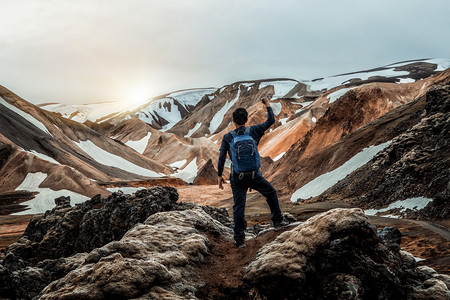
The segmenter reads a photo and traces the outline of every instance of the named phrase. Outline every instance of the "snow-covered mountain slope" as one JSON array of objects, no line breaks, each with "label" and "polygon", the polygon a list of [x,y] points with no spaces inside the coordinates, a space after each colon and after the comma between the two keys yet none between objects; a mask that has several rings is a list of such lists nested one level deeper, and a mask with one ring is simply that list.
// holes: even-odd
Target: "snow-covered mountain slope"
[{"label": "snow-covered mountain slope", "polygon": [[208,99],[208,95],[213,93],[217,89],[213,88],[207,89],[199,89],[185,90],[172,93],[153,98],[137,106],[131,107],[123,111],[112,116],[106,116],[103,118],[97,120],[98,123],[104,123],[116,125],[122,121],[134,118],[140,119],[154,128],[164,131],[166,131],[171,128],[185,116],[203,99]]},{"label": "snow-covered mountain slope", "polygon": [[306,84],[310,90],[329,90],[341,85],[358,85],[371,82],[385,82],[408,83],[413,82],[417,80],[426,78],[437,72],[450,68],[450,59],[420,59],[396,63],[385,66],[362,71],[348,73],[307,81],[301,81]]},{"label": "snow-covered mountain slope", "polygon": [[108,134],[112,138],[121,142],[131,147],[142,154],[171,168],[174,172],[171,176],[183,179],[186,183],[192,183],[197,176],[198,171],[204,167],[209,160],[212,160],[213,164],[217,166],[218,154],[218,148],[213,142],[206,138],[191,138],[178,136],[173,133],[160,131],[153,128],[139,119],[129,119],[119,124],[111,129]]},{"label": "snow-covered mountain slope", "polygon": [[[48,188],[54,191],[68,190],[83,196],[91,197],[99,193],[104,195],[109,194],[106,190],[97,185],[96,181],[108,181],[120,179],[125,180],[142,179],[150,177],[158,177],[172,173],[171,169],[138,153],[132,149],[99,133],[80,123],[65,119],[54,113],[48,112],[29,103],[5,88],[0,86],[0,146],[1,150],[0,179],[0,192],[13,191],[20,187],[31,185],[23,183],[29,181],[28,174],[41,174],[40,178],[32,181],[36,183],[33,189]],[[39,197],[49,193],[46,189]]]},{"label": "snow-covered mountain slope", "polygon": [[61,114],[62,117],[81,123],[88,121],[95,122],[106,117],[107,116],[116,114],[124,110],[128,109],[129,106],[122,102],[101,102],[99,103],[94,103],[77,105],[54,103],[46,103],[38,105],[41,108],[53,112]]}]

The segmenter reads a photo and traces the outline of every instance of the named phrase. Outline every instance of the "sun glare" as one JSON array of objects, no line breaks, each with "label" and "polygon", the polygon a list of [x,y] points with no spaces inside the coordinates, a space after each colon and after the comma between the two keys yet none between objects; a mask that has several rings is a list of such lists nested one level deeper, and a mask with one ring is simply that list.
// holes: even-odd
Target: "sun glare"
[{"label": "sun glare", "polygon": [[129,95],[126,97],[125,102],[132,105],[141,103],[151,98],[152,94],[151,96],[149,89],[137,88],[135,89],[130,91]]}]

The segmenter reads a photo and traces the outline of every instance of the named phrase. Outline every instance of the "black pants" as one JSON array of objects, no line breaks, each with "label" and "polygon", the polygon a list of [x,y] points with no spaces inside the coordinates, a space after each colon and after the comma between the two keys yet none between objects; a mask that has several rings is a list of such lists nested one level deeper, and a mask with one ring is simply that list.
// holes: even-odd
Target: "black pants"
[{"label": "black pants", "polygon": [[261,193],[265,197],[271,212],[271,220],[276,223],[282,221],[283,218],[280,209],[276,191],[267,180],[263,178],[260,172],[257,172],[253,179],[252,175],[246,175],[241,178],[241,180],[236,172],[230,179],[234,202],[233,210],[234,224],[234,238],[236,241],[245,239],[245,232],[246,227],[245,215],[246,194],[249,187]]}]

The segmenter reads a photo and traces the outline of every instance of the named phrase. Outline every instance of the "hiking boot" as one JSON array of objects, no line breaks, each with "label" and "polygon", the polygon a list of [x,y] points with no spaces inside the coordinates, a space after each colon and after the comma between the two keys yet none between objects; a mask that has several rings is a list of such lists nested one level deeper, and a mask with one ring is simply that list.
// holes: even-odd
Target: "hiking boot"
[{"label": "hiking boot", "polygon": [[235,246],[239,248],[243,248],[246,247],[245,241],[243,240],[239,240],[235,241]]},{"label": "hiking boot", "polygon": [[283,220],[282,220],[278,222],[273,222],[273,226],[276,232],[277,231],[284,229],[288,224],[289,226],[289,223],[284,220],[284,217]]}]

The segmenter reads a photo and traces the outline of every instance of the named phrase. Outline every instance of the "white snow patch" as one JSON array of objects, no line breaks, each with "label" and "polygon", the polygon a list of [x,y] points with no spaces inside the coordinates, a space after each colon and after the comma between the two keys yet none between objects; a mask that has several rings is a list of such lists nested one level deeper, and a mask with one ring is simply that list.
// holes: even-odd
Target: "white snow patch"
[{"label": "white snow patch", "polygon": [[415,80],[411,78],[400,78],[399,84],[400,83],[411,83],[415,82]]},{"label": "white snow patch", "polygon": [[327,99],[329,99],[329,105],[337,100],[347,92],[357,87],[352,87],[354,88],[344,88],[339,90],[332,93],[327,96]]},{"label": "white snow patch", "polygon": [[33,150],[28,152],[42,159],[56,164],[61,164],[52,158],[44,154],[37,152]]},{"label": "white snow patch", "polygon": [[282,108],[282,104],[278,102],[279,103],[270,103],[270,107],[271,106],[274,113],[274,114],[278,116],[281,112]]},{"label": "white snow patch", "polygon": [[39,185],[47,178],[47,174],[40,172],[34,173],[28,173],[26,177],[22,183],[15,189],[16,191],[23,190],[33,192],[40,192],[34,198],[28,201],[21,203],[28,206],[28,209],[24,211],[13,214],[15,215],[32,214],[36,214],[43,213],[48,210],[53,208],[55,206],[54,199],[55,199],[61,196],[70,196],[71,202],[71,206],[77,203],[81,203],[89,199],[89,197],[64,189],[55,191],[49,188],[39,188]]},{"label": "white snow patch", "polygon": [[161,177],[161,175],[153,171],[139,166],[121,157],[111,153],[99,147],[91,141],[81,141],[76,144],[85,152],[95,160],[100,163],[105,165],[119,168],[132,173],[144,176],[153,177]]},{"label": "white snow patch", "polygon": [[405,200],[401,200],[391,203],[388,207],[381,209],[370,209],[365,211],[366,216],[367,215],[375,215],[378,213],[386,212],[392,209],[401,208],[400,212],[402,212],[408,209],[416,210],[420,210],[427,206],[433,199],[422,197],[416,197],[414,198],[409,198]]},{"label": "white snow patch", "polygon": [[172,175],[178,178],[179,178],[188,183],[193,183],[197,175],[198,169],[197,163],[196,162],[197,158],[194,158],[188,165],[181,170]]},{"label": "white snow patch", "polygon": [[279,120],[282,125],[285,125],[287,123],[288,117],[280,119]]},{"label": "white snow patch", "polygon": [[425,60],[425,62],[430,63],[436,64],[438,65],[436,70],[434,71],[442,71],[447,69],[450,68],[450,59],[438,58],[435,59]]},{"label": "white snow patch", "polygon": [[277,161],[284,156],[286,152],[282,152],[282,153],[275,157],[273,160],[275,163]]},{"label": "white snow patch", "polygon": [[145,187],[115,187],[113,188],[107,188],[108,191],[112,192],[116,192],[121,191],[125,194],[132,194],[136,192],[137,190],[144,189],[148,189]]},{"label": "white snow patch", "polygon": [[169,124],[164,125],[161,131],[166,131],[173,127],[177,123],[181,120],[181,113],[179,110],[177,105],[175,105],[175,100],[167,98],[151,101],[148,105],[137,112],[138,118],[145,122],[149,124],[157,120],[156,114],[160,117],[166,120]]},{"label": "white snow patch", "polygon": [[187,160],[185,159],[180,161],[178,161],[170,164],[167,166],[171,166],[170,167],[179,169],[180,168],[184,165],[186,164]]},{"label": "white snow patch", "polygon": [[312,117],[312,122],[315,122],[313,123],[317,122],[317,119],[315,117]]},{"label": "white snow patch", "polygon": [[321,175],[306,184],[296,191],[291,197],[291,201],[295,202],[299,199],[306,199],[317,196],[321,194],[329,188],[336,184],[339,181],[345,178],[349,174],[354,171],[368,162],[380,151],[387,147],[391,142],[389,141],[382,144],[375,146],[371,146],[364,149],[360,152],[344,163],[344,164],[332,171]]},{"label": "white snow patch", "polygon": [[248,88],[252,87],[255,83],[241,83],[241,85],[247,87]]},{"label": "white snow patch", "polygon": [[70,119],[77,122],[83,123],[87,120],[94,122],[100,119],[113,114],[117,114],[122,111],[126,111],[127,106],[127,102],[99,102],[101,103],[81,104],[77,105],[63,104],[50,104],[40,106],[45,110],[54,112],[59,113],[65,118]]},{"label": "white snow patch", "polygon": [[167,97],[173,98],[177,100],[182,106],[187,109],[187,106],[194,106],[198,104],[204,96],[212,93],[216,91],[216,90],[217,89],[214,88],[210,89],[198,89],[178,92],[169,94]]},{"label": "white snow patch", "polygon": [[292,104],[297,104],[302,105],[302,109],[304,109],[312,103],[315,101],[307,101],[305,102],[301,102],[303,103],[297,102],[292,102]]},{"label": "white snow patch", "polygon": [[34,118],[33,116],[10,104],[7,101],[0,97],[0,104],[1,104],[7,108],[18,114],[32,124],[41,130],[51,135],[50,133],[43,123]]},{"label": "white snow patch", "polygon": [[187,134],[186,133],[185,137],[191,137],[193,133],[194,133],[201,127],[202,123],[201,121],[200,123],[196,123],[196,124],[193,128],[189,130]]},{"label": "white snow patch", "polygon": [[353,74],[328,77],[319,80],[311,81],[303,81],[304,84],[308,85],[308,90],[320,90],[325,89],[329,90],[333,88],[348,82],[351,79],[355,78],[359,78],[362,80],[366,80],[370,77],[373,76],[396,77],[400,76],[409,75],[409,72],[405,71],[394,71],[394,67],[388,69],[379,71],[365,72],[361,72]]},{"label": "white snow patch", "polygon": [[220,125],[222,122],[225,115],[228,111],[238,100],[240,96],[240,91],[239,89],[237,96],[232,100],[229,102],[228,100],[225,104],[214,116],[211,120],[209,129],[210,133],[214,133]]},{"label": "white snow patch", "polygon": [[261,89],[268,86],[273,86],[274,88],[274,92],[275,92],[272,98],[273,99],[282,98],[292,90],[299,82],[292,80],[279,80],[281,81],[276,81],[262,82],[259,87],[259,89]]},{"label": "white snow patch", "polygon": [[148,142],[151,136],[151,132],[147,132],[149,133],[144,137],[141,139],[137,141],[127,141],[125,144],[130,147],[137,151],[138,153],[143,154],[148,144]]},{"label": "white snow patch", "polygon": [[295,104],[301,104],[302,106],[301,108],[296,110],[295,113],[296,114],[302,111],[303,110],[304,110],[312,103],[314,102],[312,101],[307,101],[309,102],[299,103],[292,103]]}]

